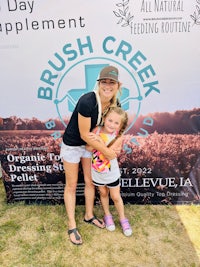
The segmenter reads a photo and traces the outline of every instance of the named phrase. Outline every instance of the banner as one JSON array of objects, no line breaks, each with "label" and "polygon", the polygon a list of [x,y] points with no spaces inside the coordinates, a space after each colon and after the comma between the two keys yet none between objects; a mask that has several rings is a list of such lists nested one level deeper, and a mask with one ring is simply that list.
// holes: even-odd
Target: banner
[{"label": "banner", "polygon": [[[76,0],[72,2],[51,0],[35,1],[0,0],[0,62],[1,84],[0,131],[1,170],[8,203],[18,201],[58,204],[63,202],[63,192],[65,184],[64,170],[59,154],[62,135],[74,108],[81,95],[94,89],[99,72],[104,66],[113,65],[119,69],[122,92],[119,96],[122,108],[128,112],[129,124],[125,132],[122,150],[118,159],[121,172],[121,194],[125,203],[138,204],[200,204],[200,139],[199,135],[200,127],[200,79],[199,75],[200,63],[199,58],[200,0],[167,1],[155,0],[84,1]],[[82,170],[80,165],[77,199],[78,204],[84,204],[84,183]],[[99,202],[98,191],[95,202]]]}]

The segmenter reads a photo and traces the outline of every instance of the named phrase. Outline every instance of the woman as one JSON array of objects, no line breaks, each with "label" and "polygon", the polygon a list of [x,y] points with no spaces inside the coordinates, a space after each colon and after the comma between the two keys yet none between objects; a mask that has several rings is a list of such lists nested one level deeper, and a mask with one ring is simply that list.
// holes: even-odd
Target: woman
[{"label": "woman", "polygon": [[104,228],[105,226],[103,222],[94,216],[93,212],[95,193],[95,188],[92,182],[91,173],[91,153],[86,150],[85,145],[87,144],[99,151],[109,160],[116,158],[117,148],[117,142],[115,142],[115,148],[113,145],[109,148],[95,140],[95,135],[91,133],[92,129],[96,127],[100,122],[102,117],[111,106],[117,106],[117,94],[120,89],[121,84],[118,80],[118,69],[112,66],[107,66],[101,70],[98,82],[98,89],[94,92],[87,93],[80,98],[73,112],[70,120],[63,136],[63,142],[61,148],[61,157],[63,161],[66,179],[66,184],[64,192],[64,199],[66,210],[68,217],[68,225],[69,229],[68,232],[70,240],[74,245],[82,245],[82,239],[76,227],[75,215],[76,195],[76,190],[78,179],[79,162],[81,161],[83,170],[85,186],[85,214],[84,221],[92,224],[100,228]]}]

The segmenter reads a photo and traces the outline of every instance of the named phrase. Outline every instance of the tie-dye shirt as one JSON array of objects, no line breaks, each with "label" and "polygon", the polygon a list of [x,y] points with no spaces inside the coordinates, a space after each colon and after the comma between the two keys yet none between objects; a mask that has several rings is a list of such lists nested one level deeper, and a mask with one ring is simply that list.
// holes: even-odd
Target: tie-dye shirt
[{"label": "tie-dye shirt", "polygon": [[[101,173],[105,173],[109,172],[111,168],[111,164],[110,161],[106,159],[102,153],[96,150],[93,150],[92,157],[92,169],[96,171],[97,172]],[[98,134],[104,142],[106,145],[106,146],[116,137],[117,133],[115,132],[112,134],[108,134],[101,132],[101,127],[98,127],[96,134]]]}]

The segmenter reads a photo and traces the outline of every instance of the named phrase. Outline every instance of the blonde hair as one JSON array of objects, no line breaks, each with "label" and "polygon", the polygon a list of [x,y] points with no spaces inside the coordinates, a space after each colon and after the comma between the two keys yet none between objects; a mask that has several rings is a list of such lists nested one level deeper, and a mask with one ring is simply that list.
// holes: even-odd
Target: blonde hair
[{"label": "blonde hair", "polygon": [[126,112],[120,107],[114,106],[116,107],[110,107],[104,118],[105,119],[110,113],[114,112],[121,116],[121,122],[120,129],[118,135],[118,137],[122,135],[126,128],[128,124],[128,116]]}]

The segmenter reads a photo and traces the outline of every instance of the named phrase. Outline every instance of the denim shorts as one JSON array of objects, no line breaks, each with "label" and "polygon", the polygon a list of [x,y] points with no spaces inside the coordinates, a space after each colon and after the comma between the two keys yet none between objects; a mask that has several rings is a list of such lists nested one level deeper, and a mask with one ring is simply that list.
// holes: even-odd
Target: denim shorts
[{"label": "denim shorts", "polygon": [[60,155],[61,159],[67,162],[72,163],[79,163],[82,157],[83,158],[91,158],[91,152],[87,151],[85,147],[85,145],[77,146],[70,146],[66,145],[62,142],[61,146]]}]

